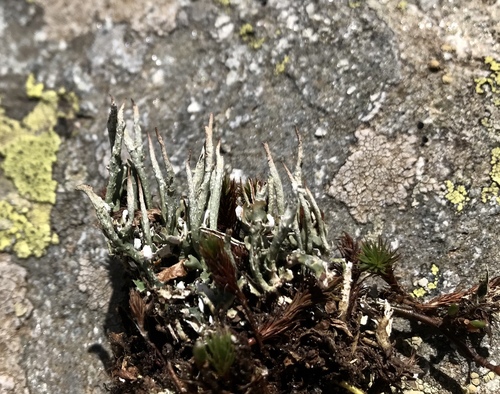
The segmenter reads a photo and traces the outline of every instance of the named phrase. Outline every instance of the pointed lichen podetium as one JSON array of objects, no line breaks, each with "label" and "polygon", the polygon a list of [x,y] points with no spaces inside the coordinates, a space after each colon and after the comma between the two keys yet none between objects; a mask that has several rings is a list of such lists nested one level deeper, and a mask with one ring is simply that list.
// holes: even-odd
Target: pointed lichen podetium
[{"label": "pointed lichen podetium", "polygon": [[[162,151],[163,166],[159,163],[151,136],[147,136],[148,146],[157,192],[153,190],[149,182],[144,162],[143,137],[139,122],[139,110],[132,101],[134,122],[132,135],[126,130],[123,105],[118,109],[113,100],[108,121],[108,129],[112,152],[109,167],[110,174],[104,200],[98,196],[90,186],[82,185],[77,188],[86,193],[95,209],[104,234],[108,238],[111,253],[127,256],[132,267],[140,271],[143,279],[161,286],[157,281],[154,262],[170,253],[189,267],[191,261],[200,261],[194,266],[209,270],[200,252],[200,236],[202,231],[208,236],[227,238],[225,234],[218,231],[224,174],[224,161],[220,151],[220,143],[214,142],[213,115],[205,129],[205,143],[194,170],[187,159],[185,166],[187,185],[181,196],[175,196],[174,188],[175,175],[163,142],[157,131],[156,136]],[[286,203],[281,179],[268,146],[264,144],[269,170],[268,182],[248,182],[232,192],[238,193],[244,213],[240,219],[242,227],[239,240],[229,237],[229,243],[239,250],[246,244],[249,257],[248,268],[256,285],[264,292],[274,292],[290,274],[285,271],[293,265],[300,264],[317,275],[322,275],[324,263],[321,259],[321,254],[329,253],[330,247],[326,238],[326,229],[322,214],[311,193],[303,184],[301,169],[303,158],[302,139],[297,131],[298,145],[297,161],[293,174],[287,170],[292,186],[292,199]],[[129,162],[122,161],[121,152],[123,142],[130,155]],[[153,194],[159,195],[158,202],[153,201]],[[238,280],[244,279],[244,274],[238,272]]]}]

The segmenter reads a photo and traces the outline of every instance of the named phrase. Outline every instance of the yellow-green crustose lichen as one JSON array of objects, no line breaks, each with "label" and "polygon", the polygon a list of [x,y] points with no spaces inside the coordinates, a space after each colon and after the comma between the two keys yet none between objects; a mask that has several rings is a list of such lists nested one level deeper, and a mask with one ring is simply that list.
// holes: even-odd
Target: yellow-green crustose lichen
[{"label": "yellow-green crustose lichen", "polygon": [[399,2],[396,7],[396,8],[402,12],[408,11],[407,10],[408,6],[408,2],[404,0],[400,1]]},{"label": "yellow-green crustose lichen", "polygon": [[[475,79],[476,87],[475,86],[476,93],[481,94],[485,93],[484,87],[488,85],[492,93],[497,93],[499,89],[500,85],[500,63],[495,60],[491,56],[487,56],[484,61],[489,66],[491,73],[488,77],[481,77]],[[496,105],[500,105],[500,98],[497,97],[495,100]]]},{"label": "yellow-green crustose lichen", "polygon": [[[475,90],[477,94],[486,94],[491,104],[495,107],[500,107],[500,63],[496,61],[493,57],[487,56],[484,61],[486,65],[488,65],[490,73],[487,77],[483,77],[475,78]],[[487,115],[481,118],[480,122],[483,126],[492,131],[498,131],[500,128],[498,117],[490,110],[486,110]]]},{"label": "yellow-green crustose lichen", "polygon": [[[58,242],[57,234],[50,233],[50,211],[56,199],[56,181],[52,179],[52,169],[61,140],[54,130],[59,117],[73,118],[78,109],[78,101],[75,95],[64,90],[44,90],[43,83],[36,83],[34,76],[30,74],[26,83],[27,96],[38,101],[33,110],[20,121],[7,117],[4,110],[0,107],[0,155],[3,160],[0,164],[3,175],[11,181],[10,185],[4,181],[3,189],[4,194],[0,200],[0,251],[11,250],[22,258],[33,256],[40,257],[49,245]],[[61,100],[67,104],[64,111],[60,109]]]},{"label": "yellow-green crustose lichen", "polygon": [[284,73],[286,68],[286,65],[289,63],[290,59],[288,55],[284,56],[284,57],[282,62],[276,64],[275,69],[275,74],[278,75]]},{"label": "yellow-green crustose lichen", "polygon": [[431,265],[430,273],[428,276],[420,279],[415,283],[417,287],[413,290],[412,295],[418,298],[423,297],[430,293],[434,292],[437,288],[441,279],[440,272],[439,274],[440,268],[435,264]]},{"label": "yellow-green crustose lichen", "polygon": [[500,198],[499,194],[500,190],[500,147],[497,147],[491,150],[491,162],[490,160],[491,168],[490,174],[491,183],[488,187],[484,187],[481,194],[482,202],[485,203],[494,199],[496,203],[500,204]]},{"label": "yellow-green crustose lichen", "polygon": [[461,213],[463,210],[466,204],[470,199],[468,196],[468,193],[464,185],[454,185],[454,183],[449,180],[445,180],[445,184],[447,191],[445,195],[445,198],[452,203],[455,207],[457,213]]},{"label": "yellow-green crustose lichen", "polygon": [[261,48],[264,42],[265,42],[265,38],[257,38],[256,35],[255,31],[253,27],[250,23],[246,23],[240,28],[239,33],[240,36],[242,40],[248,44],[251,48],[256,50]]}]

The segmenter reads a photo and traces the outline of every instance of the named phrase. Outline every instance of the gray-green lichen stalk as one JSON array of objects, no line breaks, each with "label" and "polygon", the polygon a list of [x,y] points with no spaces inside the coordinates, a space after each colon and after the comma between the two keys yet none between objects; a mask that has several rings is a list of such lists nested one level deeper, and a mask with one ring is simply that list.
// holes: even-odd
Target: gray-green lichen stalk
[{"label": "gray-green lichen stalk", "polygon": [[[109,168],[110,175],[104,199],[97,195],[89,185],[82,185],[77,188],[86,193],[94,207],[104,233],[108,240],[111,253],[128,257],[129,263],[151,287],[162,288],[164,284],[155,269],[159,260],[175,256],[186,270],[199,270],[201,278],[208,279],[209,270],[200,252],[201,238],[212,237],[224,239],[226,243],[246,249],[248,253],[250,273],[238,273],[240,286],[247,282],[246,275],[250,274],[252,283],[257,285],[256,292],[273,292],[292,275],[290,267],[298,263],[308,267],[319,277],[325,270],[325,264],[319,257],[330,250],[326,237],[326,229],[321,212],[312,194],[303,183],[301,170],[303,157],[302,141],[298,133],[298,153],[294,173],[285,168],[292,186],[293,200],[286,203],[281,179],[268,146],[264,144],[269,170],[268,182],[249,181],[238,186],[224,174],[224,159],[220,152],[220,143],[214,144],[213,127],[213,116],[205,128],[205,142],[194,170],[186,160],[187,190],[183,190],[182,196],[176,196],[175,173],[169,160],[163,140],[156,129],[156,137],[161,149],[161,165],[156,156],[151,136],[147,135],[149,151],[145,153],[137,106],[133,104],[133,130],[127,130],[124,118],[124,105],[119,110],[113,101],[108,121],[108,129],[112,152]],[[239,241],[231,236],[232,229],[227,229],[227,235],[218,229],[222,190],[230,182],[241,191],[241,197],[237,203],[236,210],[242,237]],[[148,153],[157,187],[158,202],[153,200],[153,188],[148,179],[144,162]],[[125,162],[121,155],[123,142],[130,157]]]}]

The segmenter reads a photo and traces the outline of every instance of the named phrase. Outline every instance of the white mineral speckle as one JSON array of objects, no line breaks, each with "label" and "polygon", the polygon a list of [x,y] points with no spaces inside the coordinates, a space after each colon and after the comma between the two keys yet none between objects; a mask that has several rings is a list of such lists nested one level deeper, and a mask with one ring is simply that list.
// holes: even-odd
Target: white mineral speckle
[{"label": "white mineral speckle", "polygon": [[233,168],[230,174],[230,179],[235,181],[236,182],[244,182],[246,181],[246,177],[244,175],[243,170],[235,168]]},{"label": "white mineral speckle", "polygon": [[268,214],[267,213],[267,217],[268,223],[266,224],[270,227],[274,227],[275,223],[274,217],[272,215]]},{"label": "white mineral speckle", "polygon": [[151,77],[151,81],[155,86],[159,86],[163,85],[165,81],[164,76],[164,72],[162,69],[158,69],[153,73]]},{"label": "white mineral speckle", "polygon": [[196,100],[192,99],[191,102],[188,107],[187,110],[188,113],[196,113],[201,111],[201,106]]},{"label": "white mineral speckle", "polygon": [[219,40],[223,40],[229,37],[233,32],[234,28],[234,24],[230,23],[222,27],[218,32],[218,36]]},{"label": "white mineral speckle", "polygon": [[215,22],[215,27],[218,28],[219,28],[226,24],[230,22],[230,16],[226,14],[223,14],[218,16]]},{"label": "white mineral speckle", "polygon": [[144,257],[149,260],[150,259],[153,257],[153,253],[150,245],[145,245],[142,251]]},{"label": "white mineral speckle", "polygon": [[236,217],[241,220],[242,215],[243,211],[243,208],[241,206],[237,206],[235,209]]},{"label": "white mineral speckle", "polygon": [[314,135],[319,138],[323,137],[327,135],[327,130],[322,127],[318,127],[316,130]]},{"label": "white mineral speckle", "polygon": [[215,27],[217,30],[217,37],[219,40],[223,40],[227,38],[233,33],[234,29],[234,24],[229,22],[231,21],[230,16],[226,14],[223,14],[218,17],[215,22]]}]

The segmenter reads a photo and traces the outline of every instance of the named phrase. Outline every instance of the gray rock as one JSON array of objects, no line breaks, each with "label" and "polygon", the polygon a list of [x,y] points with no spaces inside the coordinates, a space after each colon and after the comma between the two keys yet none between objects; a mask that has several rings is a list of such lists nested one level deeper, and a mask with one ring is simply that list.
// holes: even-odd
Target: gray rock
[{"label": "gray rock", "polygon": [[[105,159],[110,145],[105,130],[110,93],[119,103],[134,99],[141,109],[143,129],[150,132],[159,127],[174,165],[180,169],[190,151],[198,152],[209,113],[214,112],[217,136],[223,140],[230,171],[247,176],[258,176],[267,167],[261,143],[267,140],[277,162],[294,163],[295,127],[303,134],[306,153],[304,172],[328,219],[332,242],[345,230],[357,236],[382,235],[398,244],[403,258],[398,273],[408,288],[429,274],[432,262],[440,267],[439,292],[472,286],[489,267],[490,277],[498,274],[498,203],[481,201],[481,189],[490,185],[490,153],[500,140],[494,128],[488,128],[479,123],[486,114],[496,121],[495,94],[476,95],[474,78],[490,75],[483,56],[499,56],[498,29],[499,9],[487,2],[447,2],[420,1],[417,5],[374,0],[365,2],[297,1],[234,1],[228,7],[216,2],[195,1],[149,2],[139,10],[126,3],[91,1],[22,2],[7,0],[0,3],[0,73],[1,105],[9,116],[20,119],[32,110],[34,102],[26,99],[23,85],[30,71],[49,88],[65,87],[78,95],[84,106],[71,132],[60,133],[63,139],[54,171],[59,196],[52,213],[52,227],[61,240],[42,257],[19,260],[15,255],[5,256],[17,290],[12,293],[11,307],[18,296],[34,309],[27,319],[16,320],[19,330],[3,329],[18,344],[9,356],[8,370],[0,369],[0,388],[6,392],[57,393],[105,393],[107,343],[106,332],[113,327],[114,305],[119,297],[120,266],[108,258],[106,246],[87,200],[73,189],[77,183],[90,183],[97,191],[105,185]],[[454,392],[466,384],[467,364],[458,356],[459,364],[445,359],[433,366],[423,379],[438,392]],[[469,199],[460,215],[445,198],[445,179],[466,187]],[[491,346],[485,343],[494,361],[500,360],[497,334]],[[497,378],[483,385],[485,393],[496,393]],[[428,62],[436,57],[442,66],[436,73],[429,70]],[[239,35],[244,23],[252,24],[253,35]],[[436,380],[444,375],[450,378],[439,385]]]}]

